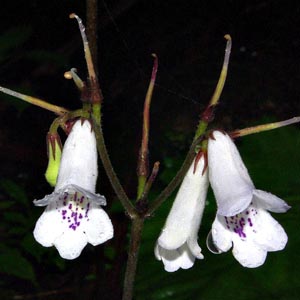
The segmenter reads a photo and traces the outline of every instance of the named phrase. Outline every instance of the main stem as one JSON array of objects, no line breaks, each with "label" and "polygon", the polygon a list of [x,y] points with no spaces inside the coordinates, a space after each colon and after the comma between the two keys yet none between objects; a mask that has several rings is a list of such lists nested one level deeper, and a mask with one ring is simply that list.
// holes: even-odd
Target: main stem
[{"label": "main stem", "polygon": [[138,258],[138,254],[140,246],[141,240],[141,236],[144,223],[144,217],[138,216],[134,218],[133,217],[132,222],[130,242],[128,253],[128,257],[125,275],[123,290],[123,295],[122,300],[131,300],[133,295],[134,286],[134,282],[136,273]]}]

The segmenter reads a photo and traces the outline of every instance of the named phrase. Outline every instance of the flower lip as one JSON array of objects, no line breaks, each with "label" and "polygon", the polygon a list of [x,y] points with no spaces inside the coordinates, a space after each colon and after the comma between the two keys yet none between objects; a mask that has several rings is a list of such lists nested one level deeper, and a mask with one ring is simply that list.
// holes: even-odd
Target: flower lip
[{"label": "flower lip", "polygon": [[228,251],[233,245],[232,253],[242,266],[249,268],[255,268],[261,266],[265,261],[267,256],[267,252],[274,251],[279,251],[285,248],[288,239],[287,235],[282,227],[265,209],[261,207],[259,202],[253,202],[246,210],[234,216],[226,217],[217,214],[210,233],[207,239],[207,246],[210,251],[216,254]]},{"label": "flower lip", "polygon": [[40,244],[46,247],[55,246],[59,252],[60,256],[65,259],[74,259],[78,257],[87,243],[89,243],[95,246],[104,242],[113,237],[113,226],[108,216],[100,206],[103,201],[103,196],[87,192],[81,189],[77,189],[76,186],[68,186],[60,190],[60,192],[56,191],[41,200],[35,201],[35,205],[47,205],[47,207],[37,222],[34,231],[34,237]]},{"label": "flower lip", "polygon": [[70,184],[65,186],[65,187],[55,191],[51,194],[47,195],[43,198],[39,200],[34,200],[33,202],[35,206],[39,206],[40,207],[49,205],[51,202],[57,200],[60,196],[61,195],[65,193],[76,194],[74,193],[79,192],[81,193],[88,198],[94,203],[102,206],[106,206],[106,200],[104,196],[102,195],[90,192],[74,184]]}]

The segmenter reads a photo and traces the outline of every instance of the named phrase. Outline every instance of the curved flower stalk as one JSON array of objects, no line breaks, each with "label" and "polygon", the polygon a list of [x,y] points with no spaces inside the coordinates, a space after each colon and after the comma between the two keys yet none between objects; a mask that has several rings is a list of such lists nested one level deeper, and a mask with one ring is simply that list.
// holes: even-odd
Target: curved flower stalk
[{"label": "curved flower stalk", "polygon": [[46,195],[43,199],[34,201],[35,206],[47,206],[44,212],[38,220],[33,233],[36,240],[42,245],[46,247],[55,246],[59,252],[61,257],[67,259],[76,259],[88,242],[95,246],[100,244],[113,237],[113,226],[108,216],[99,205],[106,205],[105,197],[95,193],[95,189],[98,172],[97,165],[97,154],[95,134],[92,129],[90,122],[86,120],[78,120],[75,123],[66,141],[63,149],[57,182],[54,192],[50,195]]},{"label": "curved flower stalk", "polygon": [[196,258],[204,259],[197,241],[198,232],[202,217],[204,208],[208,186],[208,179],[207,170],[205,170],[205,159],[203,154],[194,173],[194,167],[195,159],[190,167],[180,187],[173,204],[164,227],[157,241],[155,248],[155,255],[158,260],[162,260],[165,270],[169,272],[177,271],[180,268],[187,269],[192,267]]},{"label": "curved flower stalk", "polygon": [[268,211],[280,213],[285,212],[290,208],[283,200],[272,194],[256,189],[234,143],[228,135],[219,131],[213,131],[213,138],[209,139],[208,146],[208,155],[209,179],[217,202],[218,208],[216,217],[212,226],[211,237],[218,253],[225,252],[231,248],[233,243],[233,256],[245,267],[254,268],[263,264],[266,258],[268,251],[278,251],[283,249],[287,242],[288,238],[284,230],[276,220],[272,218]]}]

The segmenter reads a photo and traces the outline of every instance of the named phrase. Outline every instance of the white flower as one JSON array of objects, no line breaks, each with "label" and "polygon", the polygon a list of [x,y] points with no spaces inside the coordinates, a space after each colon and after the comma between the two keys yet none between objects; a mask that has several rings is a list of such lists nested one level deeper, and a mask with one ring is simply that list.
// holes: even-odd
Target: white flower
[{"label": "white flower", "polygon": [[36,206],[47,206],[44,212],[38,220],[33,233],[36,240],[42,245],[46,247],[55,246],[62,258],[69,259],[77,258],[88,242],[95,246],[100,244],[113,237],[113,229],[112,224],[108,216],[99,205],[106,205],[105,197],[95,193],[95,189],[98,172],[97,165],[97,154],[95,134],[89,121],[84,121],[78,120],[74,125],[64,145],[57,182],[54,192],[40,200],[34,200]]},{"label": "white flower", "polygon": [[255,189],[251,179],[235,145],[229,136],[219,131],[213,131],[213,138],[209,139],[208,146],[208,156],[209,176],[210,182],[214,192],[218,207],[217,215],[212,226],[211,237],[217,252],[227,252],[233,246],[233,256],[245,267],[254,268],[263,264],[265,260],[268,251],[275,251],[282,250],[285,246],[288,239],[284,230],[278,222],[271,216],[267,210],[278,213],[285,212],[290,208],[283,200],[270,193]]},{"label": "white flower", "polygon": [[202,174],[204,167],[204,157],[202,156],[198,163],[195,173],[194,172],[194,161],[186,174],[174,201],[173,205],[169,214],[167,220],[158,240],[155,247],[155,255],[158,260],[162,260],[165,270],[169,272],[174,272],[180,268],[187,269],[192,267],[196,258],[204,259],[197,241],[198,232],[202,217],[204,208],[208,186],[208,181],[207,170]]}]

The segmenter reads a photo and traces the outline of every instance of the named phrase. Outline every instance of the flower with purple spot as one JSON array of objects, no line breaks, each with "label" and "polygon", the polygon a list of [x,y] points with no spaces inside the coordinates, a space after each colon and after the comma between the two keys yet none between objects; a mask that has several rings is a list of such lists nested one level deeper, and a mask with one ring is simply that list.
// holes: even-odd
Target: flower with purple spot
[{"label": "flower with purple spot", "polygon": [[107,204],[104,196],[95,193],[95,189],[98,172],[97,163],[97,155],[95,134],[92,130],[90,122],[78,120],[75,123],[66,141],[63,149],[57,182],[54,192],[40,200],[34,200],[35,206],[47,206],[44,212],[37,222],[33,233],[36,240],[45,247],[55,246],[62,258],[69,259],[76,259],[88,242],[94,246],[105,242],[113,237],[113,227],[108,214],[100,207]]},{"label": "flower with purple spot", "polygon": [[282,250],[286,245],[288,238],[282,226],[272,217],[268,211],[279,213],[285,212],[290,208],[283,200],[272,194],[256,189],[252,181],[235,145],[229,136],[219,131],[213,131],[213,138],[209,139],[208,146],[208,156],[209,178],[218,206],[218,211],[207,240],[207,245],[212,252],[219,253],[226,252],[233,246],[232,252],[235,258],[245,267],[254,268],[262,265],[265,261],[268,252]]}]

